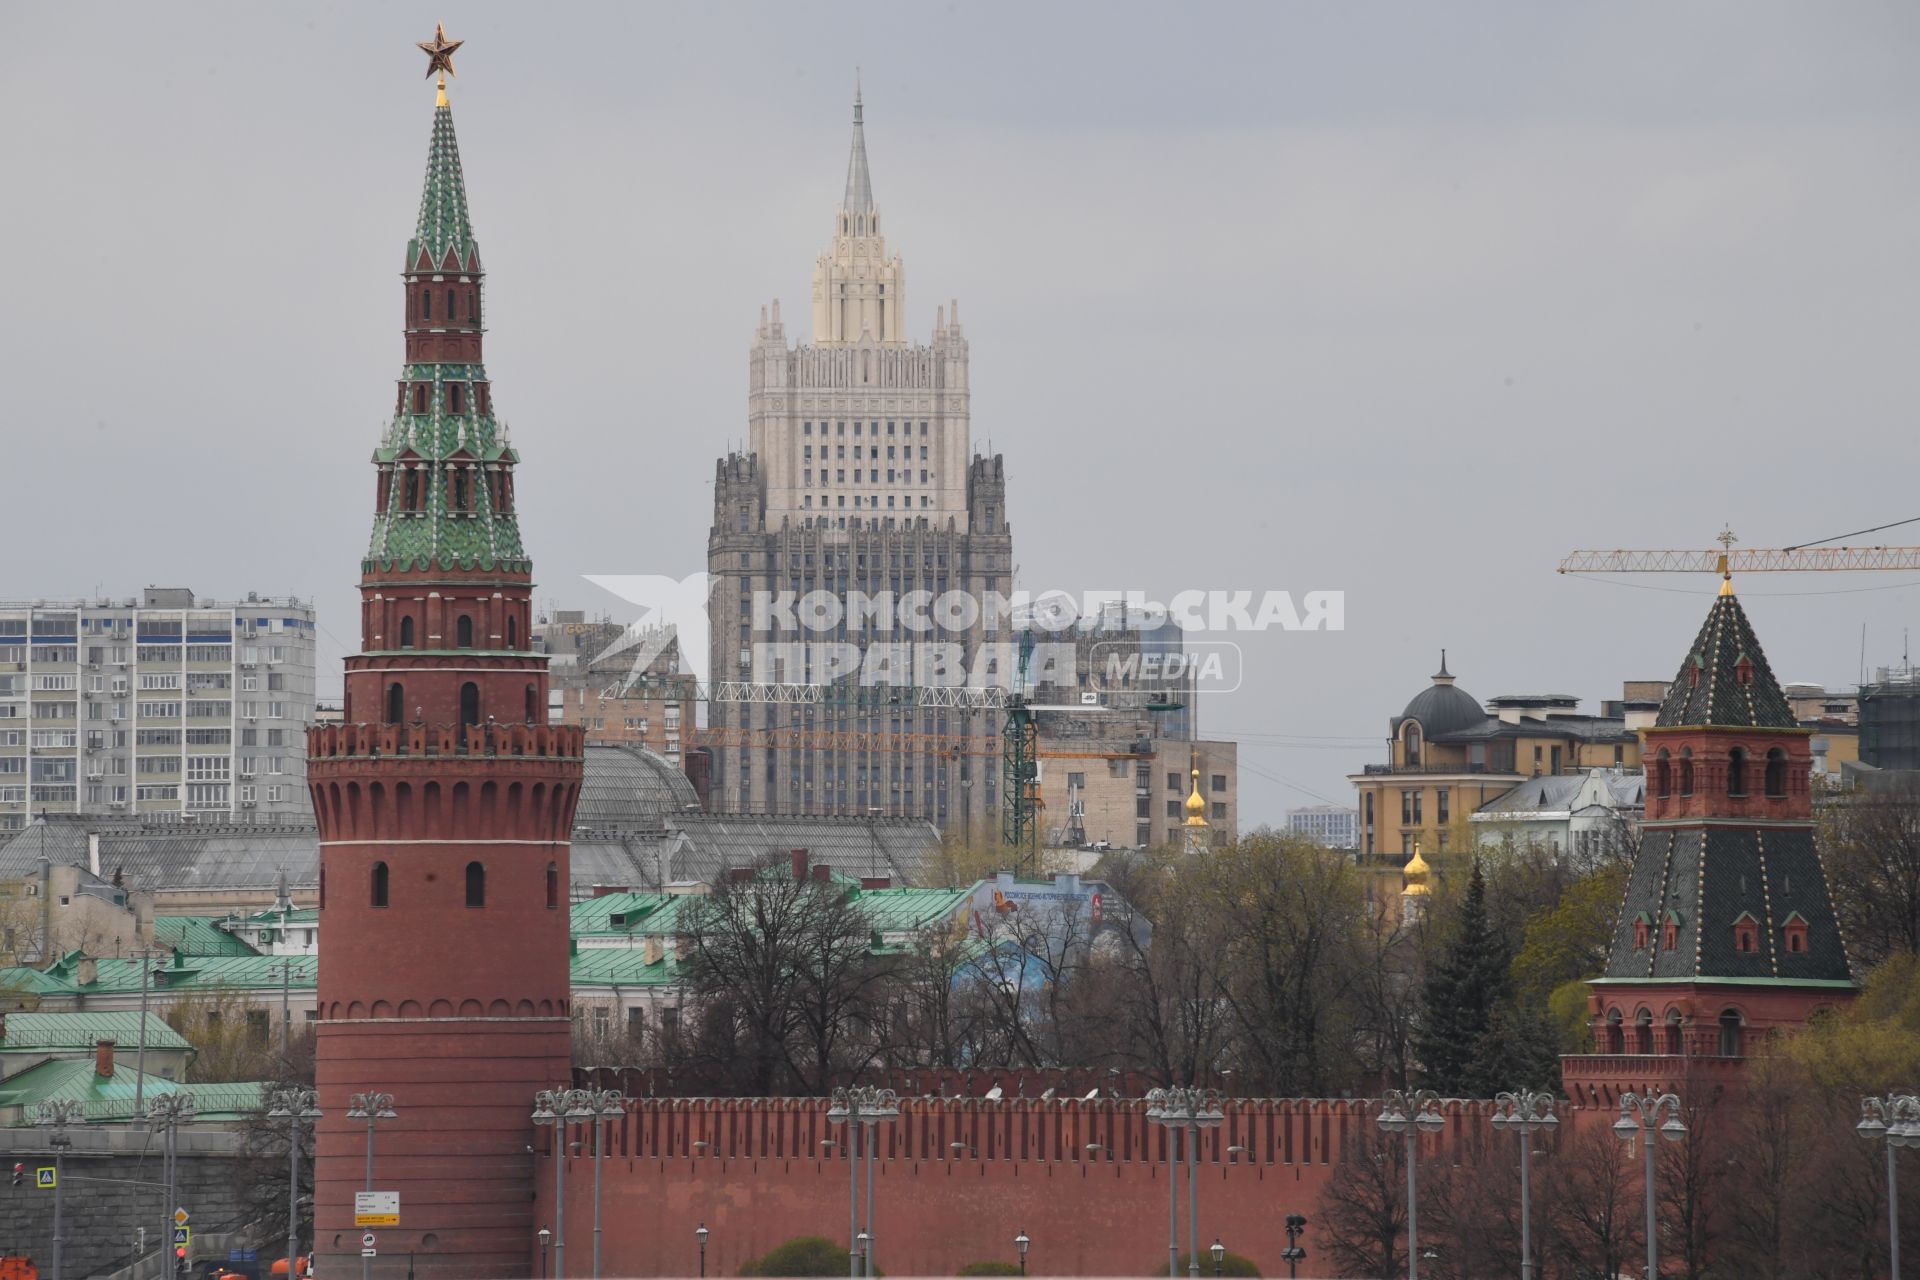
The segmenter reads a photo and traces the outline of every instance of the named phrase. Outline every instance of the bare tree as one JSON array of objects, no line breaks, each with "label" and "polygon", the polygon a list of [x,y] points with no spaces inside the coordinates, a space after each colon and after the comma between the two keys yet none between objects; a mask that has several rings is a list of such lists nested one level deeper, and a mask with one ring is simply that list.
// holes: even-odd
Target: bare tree
[{"label": "bare tree", "polygon": [[1318,1203],[1318,1219],[1334,1274],[1361,1276],[1391,1276],[1405,1270],[1406,1172],[1404,1139],[1378,1133],[1370,1120],[1364,1120],[1342,1146],[1339,1159]]},{"label": "bare tree", "polygon": [[1823,849],[1837,910],[1855,963],[1868,968],[1893,952],[1920,953],[1920,783],[1904,781],[1883,791],[1850,793],[1822,807]]}]

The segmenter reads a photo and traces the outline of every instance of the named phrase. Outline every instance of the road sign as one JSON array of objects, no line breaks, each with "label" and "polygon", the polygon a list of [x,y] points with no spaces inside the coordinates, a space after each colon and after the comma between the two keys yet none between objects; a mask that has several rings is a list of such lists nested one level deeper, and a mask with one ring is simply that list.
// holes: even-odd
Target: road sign
[{"label": "road sign", "polygon": [[355,1225],[365,1227],[396,1227],[400,1225],[400,1212],[399,1195],[398,1191],[367,1191],[355,1193]]},{"label": "road sign", "polygon": [[37,1167],[36,1174],[36,1186],[40,1189],[54,1189],[57,1184],[56,1168],[52,1166]]},{"label": "road sign", "polygon": [[187,1210],[182,1207],[176,1209],[174,1216],[174,1221],[176,1226],[184,1226],[189,1222],[190,1216]]},{"label": "road sign", "polygon": [[187,1226],[176,1226],[173,1233],[173,1242],[177,1247],[191,1244],[191,1228]]},{"label": "road sign", "polygon": [[362,1244],[363,1248],[371,1248],[375,1247],[375,1235],[371,1232],[363,1233]]},{"label": "road sign", "polygon": [[[362,1258],[372,1258],[376,1256],[375,1235],[370,1231],[363,1234],[361,1254]],[[370,1193],[357,1193],[362,1196]],[[396,1193],[383,1193],[387,1194],[398,1194]]]}]

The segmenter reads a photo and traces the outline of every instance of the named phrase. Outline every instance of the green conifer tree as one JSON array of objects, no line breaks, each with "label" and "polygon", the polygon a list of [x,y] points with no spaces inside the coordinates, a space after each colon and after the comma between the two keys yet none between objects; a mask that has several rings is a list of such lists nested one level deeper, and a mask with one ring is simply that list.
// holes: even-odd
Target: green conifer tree
[{"label": "green conifer tree", "polygon": [[1417,1029],[1415,1044],[1427,1086],[1451,1096],[1481,1096],[1473,1070],[1498,1008],[1509,1000],[1511,959],[1507,940],[1489,924],[1484,877],[1476,858],[1451,940],[1427,975],[1420,1025]]}]

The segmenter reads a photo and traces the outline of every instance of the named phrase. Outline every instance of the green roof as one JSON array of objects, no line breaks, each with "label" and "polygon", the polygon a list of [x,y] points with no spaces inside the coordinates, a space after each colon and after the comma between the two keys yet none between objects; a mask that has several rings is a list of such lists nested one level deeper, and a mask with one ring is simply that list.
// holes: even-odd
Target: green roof
[{"label": "green roof", "polygon": [[224,918],[200,916],[155,916],[153,923],[154,944],[195,956],[248,956],[258,954],[253,948],[220,926]]},{"label": "green roof", "polygon": [[[161,967],[157,987],[166,990],[242,990],[270,994],[279,991],[283,982],[281,966],[291,965],[293,975],[287,984],[292,990],[309,991],[315,986],[315,957],[281,957],[253,954],[234,956],[192,956],[176,952],[172,961]],[[0,968],[0,989],[50,996],[137,993],[141,986],[141,971],[134,961],[115,958],[96,958],[96,981],[83,985],[77,980],[83,953],[71,951],[43,972],[24,967]]]},{"label": "green roof", "polygon": [[[680,913],[700,896],[637,892],[623,892],[588,899],[573,906],[570,918],[571,933],[575,936],[667,936],[678,931]],[[973,888],[910,888],[860,889],[855,878],[835,876],[834,883],[844,890],[878,933],[890,935],[914,932],[952,919],[971,899]],[[625,917],[620,925],[613,922],[614,916]]]},{"label": "green roof", "polygon": [[426,253],[433,268],[441,268],[449,251],[456,255],[455,271],[470,271],[477,267],[477,246],[474,242],[456,136],[449,105],[436,106],[420,210],[413,239],[409,242],[406,270],[415,270],[421,253]]},{"label": "green roof", "polygon": [[[689,896],[643,892],[621,892],[590,898],[573,905],[570,912],[570,929],[574,936],[601,934],[661,935],[673,932],[681,909]],[[614,915],[624,917],[619,925],[613,922]]]},{"label": "green roof", "polygon": [[[67,1098],[80,1103],[88,1123],[132,1119],[139,1075],[125,1060],[117,1059],[112,1077],[99,1077],[92,1058],[58,1060],[41,1064],[8,1080],[0,1090],[0,1107],[26,1107],[22,1122],[32,1124],[32,1110],[39,1102]],[[142,1089],[146,1097],[188,1091],[194,1095],[197,1117],[204,1120],[236,1120],[262,1109],[268,1085],[262,1082],[244,1082],[186,1085],[148,1072]]]},{"label": "green roof", "polygon": [[[427,388],[425,410],[417,413],[411,392],[406,392],[373,460],[384,465],[405,459],[410,467],[395,469],[384,509],[377,511],[363,569],[457,567],[531,572],[513,512],[496,509],[491,473],[477,465],[518,461],[492,411],[491,391],[483,402],[474,385],[490,382],[483,365],[475,362],[410,362],[403,370],[402,383]],[[407,251],[406,271],[481,275],[450,108],[436,107],[419,218]],[[456,484],[466,485],[465,507],[456,507],[450,489]],[[419,479],[412,504],[401,472]],[[453,386],[462,388],[460,404],[453,403]]]},{"label": "green roof", "polygon": [[[140,1040],[140,1014],[133,1012],[78,1011],[74,1012],[19,1012],[6,1014],[4,1032],[0,1039],[0,1052],[27,1049],[91,1049],[102,1039],[113,1039],[119,1046],[132,1049]],[[146,1042],[149,1049],[187,1051],[192,1045],[157,1014],[151,1013],[146,1018]]]},{"label": "green roof", "polygon": [[679,967],[669,946],[662,958],[648,963],[645,948],[603,947],[581,949],[570,958],[570,977],[575,986],[671,986],[679,980]]}]

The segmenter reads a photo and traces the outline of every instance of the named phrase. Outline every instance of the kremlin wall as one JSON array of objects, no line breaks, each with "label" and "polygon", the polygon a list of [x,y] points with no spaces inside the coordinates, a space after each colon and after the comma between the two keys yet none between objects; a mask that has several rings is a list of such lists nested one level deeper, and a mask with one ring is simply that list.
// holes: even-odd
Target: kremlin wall
[{"label": "kremlin wall", "polygon": [[[1084,1100],[902,1098],[898,1121],[879,1127],[874,1162],[875,1265],[891,1275],[952,1275],[969,1262],[1014,1259],[1012,1240],[1022,1231],[1032,1239],[1029,1268],[1034,1274],[1143,1275],[1166,1266],[1168,1171],[1166,1137],[1139,1098]],[[621,1121],[607,1125],[602,1194],[604,1275],[689,1276],[699,1267],[695,1228],[706,1225],[708,1274],[737,1275],[742,1264],[799,1235],[848,1239],[849,1169],[824,1098],[640,1098]],[[1196,1180],[1202,1253],[1217,1238],[1269,1276],[1286,1275],[1284,1219],[1291,1212],[1309,1216],[1306,1275],[1327,1275],[1312,1261],[1325,1255],[1314,1224],[1320,1197],[1349,1142],[1375,1140],[1374,1100],[1236,1100],[1224,1103],[1224,1122],[1201,1139]],[[1450,1103],[1444,1130],[1421,1139],[1422,1164],[1478,1155],[1503,1137],[1490,1125],[1491,1103]],[[591,1124],[573,1128],[566,1179],[568,1247],[579,1255],[591,1246],[594,1174]],[[535,1223],[555,1221],[552,1132],[536,1136]],[[1186,1172],[1178,1168],[1182,1254],[1188,1248]]]}]

